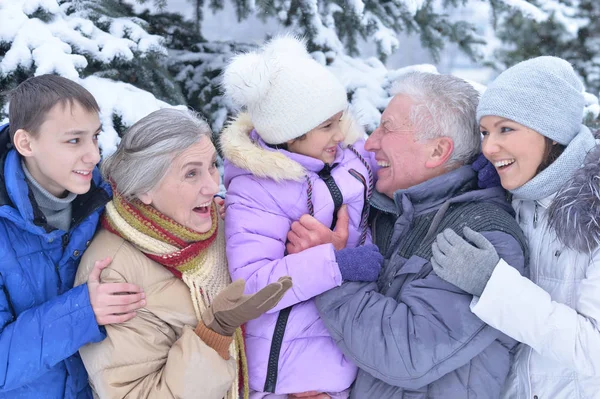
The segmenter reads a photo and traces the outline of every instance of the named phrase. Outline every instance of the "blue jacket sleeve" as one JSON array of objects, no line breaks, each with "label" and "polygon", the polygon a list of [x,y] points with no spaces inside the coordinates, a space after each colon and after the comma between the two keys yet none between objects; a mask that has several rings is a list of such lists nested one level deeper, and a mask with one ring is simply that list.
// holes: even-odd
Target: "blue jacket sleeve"
[{"label": "blue jacket sleeve", "polygon": [[11,307],[2,275],[0,273],[0,393],[9,391],[27,384],[33,381],[60,362],[71,356],[85,344],[102,340],[105,336],[104,329],[98,326],[90,303],[87,284],[77,287],[38,306],[28,309],[15,317]]},{"label": "blue jacket sleeve", "polygon": [[[318,297],[316,301],[322,319],[340,348],[360,369],[389,384],[407,389],[419,389],[437,380],[446,374],[468,363],[498,338],[501,333],[487,325],[471,312],[470,307],[472,296],[441,279],[432,271],[427,277],[407,282],[411,279],[402,270],[421,270],[429,261],[415,256],[409,259],[391,283],[403,285],[397,298],[385,296],[379,293],[375,283],[346,283]],[[496,246],[497,250],[523,267],[524,261],[521,248],[513,238],[503,233],[496,233],[503,237],[487,237],[492,243],[501,241],[504,245]]]}]

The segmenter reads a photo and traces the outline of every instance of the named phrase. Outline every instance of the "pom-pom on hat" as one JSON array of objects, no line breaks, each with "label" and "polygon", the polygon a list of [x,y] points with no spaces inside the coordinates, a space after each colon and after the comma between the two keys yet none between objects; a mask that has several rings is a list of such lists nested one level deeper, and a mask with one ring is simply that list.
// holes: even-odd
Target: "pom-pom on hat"
[{"label": "pom-pom on hat", "polygon": [[223,86],[226,93],[237,106],[246,108],[259,135],[267,144],[280,144],[301,136],[347,107],[347,95],[344,87],[328,69],[313,59],[307,51],[304,42],[292,36],[282,36],[273,39],[258,51],[237,55],[225,69],[223,79]]},{"label": "pom-pom on hat", "polygon": [[584,87],[570,63],[560,58],[549,56],[543,56],[521,62],[501,73],[487,88],[480,100],[477,112],[478,122],[483,117],[489,115],[504,117],[530,128],[543,135],[563,145],[568,145],[575,136],[580,132],[585,102],[583,93]]}]

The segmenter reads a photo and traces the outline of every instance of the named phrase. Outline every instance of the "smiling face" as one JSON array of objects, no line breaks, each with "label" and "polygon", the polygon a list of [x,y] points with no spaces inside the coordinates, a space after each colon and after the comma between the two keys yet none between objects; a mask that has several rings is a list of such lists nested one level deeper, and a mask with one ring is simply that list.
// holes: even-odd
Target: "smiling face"
[{"label": "smiling face", "polygon": [[410,112],[414,102],[409,97],[404,95],[397,95],[391,101],[383,113],[379,127],[371,134],[365,144],[365,149],[374,153],[378,164],[381,167],[377,173],[378,179],[376,185],[378,191],[392,198],[395,191],[412,187],[425,181],[432,177],[434,173],[428,164],[432,155],[436,140],[419,140],[415,134],[415,127],[410,120]]},{"label": "smiling face", "polygon": [[90,190],[93,170],[100,159],[98,144],[98,139],[101,129],[98,113],[94,111],[89,111],[82,107],[77,101],[56,104],[47,114],[37,133],[32,134],[22,129],[16,131],[14,138],[15,147],[24,158],[28,170],[35,180],[45,189],[56,197],[64,197],[70,192],[77,194],[85,194]]},{"label": "smiling face", "polygon": [[509,191],[521,187],[536,175],[544,157],[546,145],[545,137],[531,129],[510,120],[496,116],[484,116],[480,122],[480,129],[483,135],[482,151],[484,155],[495,167],[501,179],[502,186]]},{"label": "smiling face", "polygon": [[335,159],[339,143],[343,141],[344,135],[341,128],[340,121],[343,113],[339,112],[307,133],[301,138],[287,142],[287,149],[291,152],[300,154],[321,160],[325,163],[331,164]]},{"label": "smiling face", "polygon": [[151,205],[160,212],[182,225],[199,233],[208,232],[212,226],[210,209],[212,205],[214,195],[218,193],[220,178],[216,163],[216,152],[214,146],[208,137],[204,136],[199,142],[191,146],[174,159],[169,169],[158,185],[149,192],[140,195],[139,199],[147,205]]}]

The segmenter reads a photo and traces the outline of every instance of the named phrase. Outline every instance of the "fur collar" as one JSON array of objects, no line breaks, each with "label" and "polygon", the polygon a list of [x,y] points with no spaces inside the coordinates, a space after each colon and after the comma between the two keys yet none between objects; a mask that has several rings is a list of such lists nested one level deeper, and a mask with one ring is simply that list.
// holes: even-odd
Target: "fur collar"
[{"label": "fur collar", "polygon": [[[241,113],[225,127],[220,136],[220,145],[224,158],[240,169],[246,170],[257,177],[268,178],[278,181],[287,180],[302,181],[307,173],[304,167],[296,161],[289,158],[282,151],[274,151],[264,147],[261,143],[254,140],[249,136],[254,128],[249,113]],[[344,146],[352,144],[364,137],[364,132],[350,114],[345,113],[341,120],[342,129],[347,132],[344,142]]]},{"label": "fur collar", "polygon": [[[550,206],[548,211],[550,227],[554,229],[560,241],[569,248],[584,253],[590,253],[600,245],[600,144],[597,144],[587,155],[583,164],[557,194]],[[598,140],[600,131],[595,133]]]}]

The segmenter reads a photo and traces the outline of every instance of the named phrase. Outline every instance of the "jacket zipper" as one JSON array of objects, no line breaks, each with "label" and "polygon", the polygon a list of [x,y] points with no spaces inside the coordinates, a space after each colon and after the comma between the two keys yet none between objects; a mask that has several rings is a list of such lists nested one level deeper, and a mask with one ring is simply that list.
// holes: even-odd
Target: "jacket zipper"
[{"label": "jacket zipper", "polygon": [[279,358],[288,319],[291,312],[292,306],[291,306],[280,311],[275,327],[269,355],[266,377],[264,388],[264,392],[276,393],[275,392],[277,381]]}]

